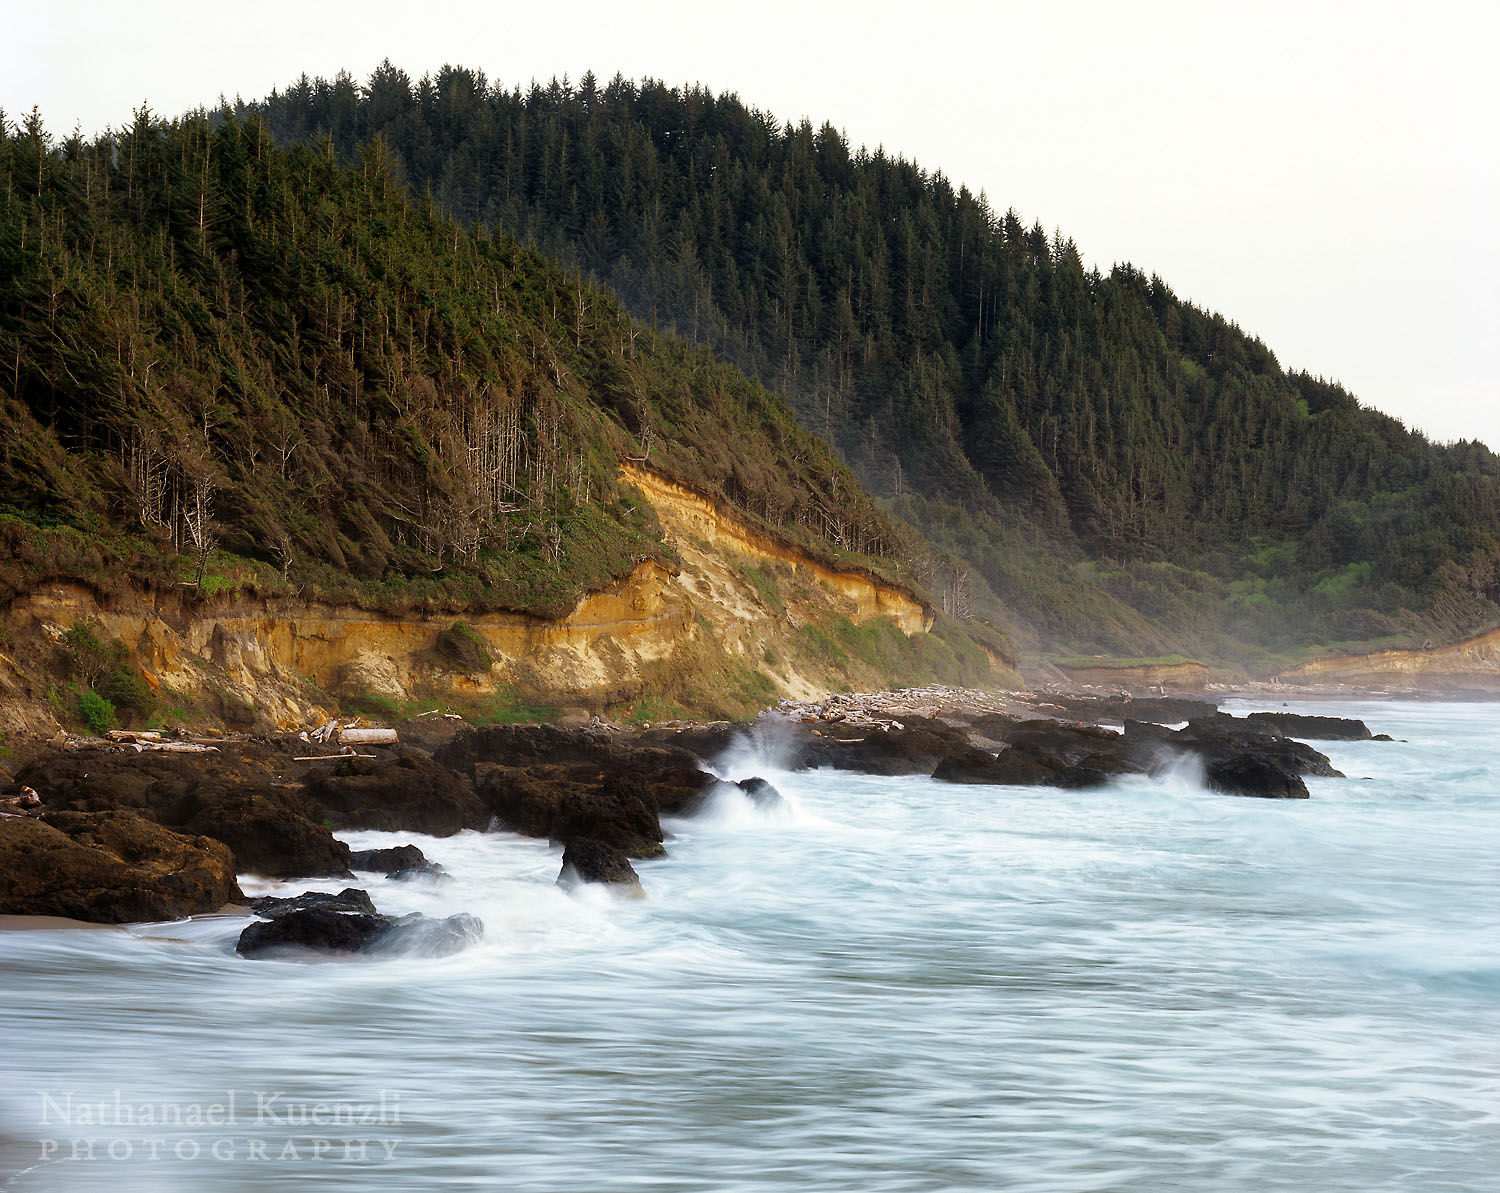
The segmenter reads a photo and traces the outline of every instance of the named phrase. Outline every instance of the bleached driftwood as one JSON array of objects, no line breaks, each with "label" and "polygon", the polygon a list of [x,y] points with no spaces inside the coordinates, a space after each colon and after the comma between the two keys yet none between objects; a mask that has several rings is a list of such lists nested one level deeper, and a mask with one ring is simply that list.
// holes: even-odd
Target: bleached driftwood
[{"label": "bleached driftwood", "polygon": [[139,731],[118,729],[108,731],[106,736],[109,740],[117,742],[155,742],[161,740],[162,734],[158,731]]},{"label": "bleached driftwood", "polygon": [[398,743],[398,735],[396,730],[388,728],[344,728],[337,733],[337,741],[341,744],[386,745]]},{"label": "bleached driftwood", "polygon": [[189,742],[164,742],[138,741],[129,744],[136,751],[165,752],[183,754],[202,754],[219,752],[218,746]]}]

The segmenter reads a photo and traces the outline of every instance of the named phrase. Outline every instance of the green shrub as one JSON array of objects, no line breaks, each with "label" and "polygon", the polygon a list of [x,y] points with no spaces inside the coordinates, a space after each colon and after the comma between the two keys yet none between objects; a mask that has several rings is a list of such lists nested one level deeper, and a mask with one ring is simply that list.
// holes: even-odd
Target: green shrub
[{"label": "green shrub", "polygon": [[89,623],[78,622],[62,634],[60,641],[67,655],[74,675],[83,680],[88,688],[99,688],[118,664],[125,652],[122,643],[107,644]]},{"label": "green shrub", "polygon": [[113,705],[116,710],[127,710],[144,718],[149,716],[155,707],[155,699],[150,687],[140,671],[126,664],[120,664],[113,672],[102,690],[104,695]]},{"label": "green shrub", "polygon": [[102,736],[115,726],[115,708],[107,698],[90,689],[82,692],[78,699],[78,710],[81,717],[95,735]]},{"label": "green shrub", "polygon": [[436,646],[438,656],[456,669],[470,673],[481,673],[489,670],[494,662],[486,641],[479,633],[463,622],[457,621],[449,629],[438,632]]}]

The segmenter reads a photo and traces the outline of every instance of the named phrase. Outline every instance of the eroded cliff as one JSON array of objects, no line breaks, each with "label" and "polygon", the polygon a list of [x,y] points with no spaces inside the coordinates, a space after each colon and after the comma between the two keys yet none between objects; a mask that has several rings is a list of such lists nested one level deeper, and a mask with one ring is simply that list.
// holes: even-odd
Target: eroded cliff
[{"label": "eroded cliff", "polygon": [[1277,677],[1281,682],[1293,684],[1328,683],[1364,685],[1379,684],[1438,689],[1478,688],[1500,690],[1500,629],[1494,629],[1454,643],[1417,649],[1404,649],[1318,659],[1282,673]]},{"label": "eroded cliff", "polygon": [[80,584],[45,585],[14,600],[3,613],[4,649],[0,654],[0,727],[11,732],[52,732],[68,714],[57,660],[62,633],[77,623],[93,624],[123,645],[166,710],[179,705],[231,724],[299,728],[326,716],[336,702],[376,702],[381,708],[512,691],[548,705],[610,709],[695,677],[704,693],[717,681],[728,686],[724,707],[784,695],[807,699],[837,686],[840,652],[809,649],[833,627],[883,621],[907,636],[926,634],[933,615],[917,598],[863,572],[837,570],[755,528],[700,494],[639,467],[621,473],[651,503],[682,563],[675,572],[653,561],[640,563],[628,578],[581,600],[569,614],[556,620],[505,612],[464,615],[464,622],[483,639],[493,661],[489,668],[455,668],[434,646],[454,618],[397,619],[356,607],[306,604],[286,599],[204,602],[180,593],[138,592],[104,602]]}]

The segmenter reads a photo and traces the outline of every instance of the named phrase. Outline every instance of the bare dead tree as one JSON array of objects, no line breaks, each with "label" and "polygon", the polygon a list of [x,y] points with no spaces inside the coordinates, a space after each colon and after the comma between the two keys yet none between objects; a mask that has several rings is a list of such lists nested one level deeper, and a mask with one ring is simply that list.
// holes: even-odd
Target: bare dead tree
[{"label": "bare dead tree", "polygon": [[183,515],[185,530],[194,554],[196,570],[195,583],[201,593],[209,556],[219,543],[213,531],[213,500],[218,486],[206,471],[191,477]]},{"label": "bare dead tree", "polygon": [[123,455],[137,517],[143,526],[162,525],[164,521],[170,472],[171,458],[158,429],[150,425],[134,426],[125,444]]}]

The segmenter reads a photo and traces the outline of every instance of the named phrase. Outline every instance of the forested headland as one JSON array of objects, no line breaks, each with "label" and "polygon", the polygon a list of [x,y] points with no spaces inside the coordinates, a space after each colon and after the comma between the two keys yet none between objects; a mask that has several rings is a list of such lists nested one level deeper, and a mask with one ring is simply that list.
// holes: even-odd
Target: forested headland
[{"label": "forested headland", "polygon": [[343,163],[331,143],[278,148],[260,119],[161,120],[141,111],[128,129],[93,140],[53,140],[35,113],[18,127],[0,118],[0,479],[1,586],[8,596],[56,575],[99,585],[195,583],[209,595],[228,586],[345,601],[393,612],[502,608],[554,617],[664,549],[649,508],[615,484],[619,463],[634,460],[715,498],[818,558],[910,586],[924,547],[865,495],[825,443],[800,427],[782,399],[694,344],[636,323],[611,293],[517,243],[501,228],[462,228],[430,199],[409,197],[399,162],[377,141]]},{"label": "forested headland", "polygon": [[212,119],[259,114],[279,143],[317,146],[352,161],[377,138],[408,189],[477,230],[504,229],[569,270],[605,283],[637,318],[711,348],[789,399],[802,423],[829,441],[880,503],[965,564],[927,575],[947,610],[989,617],[1034,649],[1138,655],[1177,651],[1249,662],[1315,653],[1341,643],[1451,638],[1500,621],[1500,461],[1480,443],[1434,444],[1326,380],[1282,369],[1271,349],[1225,317],[1177,299],[1167,281],[1131,265],[1089,270],[1071,240],[1020,220],[917,163],[851,145],[831,124],[783,123],[727,94],[617,78],[508,88],[460,67],[414,81],[387,62],[368,81],[304,79],[262,101],[210,113]]}]

